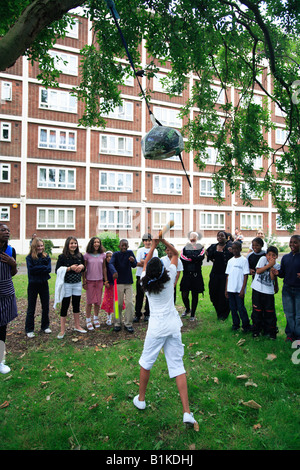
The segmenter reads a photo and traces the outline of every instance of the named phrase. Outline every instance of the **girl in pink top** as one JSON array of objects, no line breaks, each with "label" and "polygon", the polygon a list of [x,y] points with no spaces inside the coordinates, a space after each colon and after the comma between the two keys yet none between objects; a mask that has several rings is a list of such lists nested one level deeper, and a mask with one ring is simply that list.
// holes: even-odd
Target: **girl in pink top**
[{"label": "girl in pink top", "polygon": [[[102,299],[103,283],[107,281],[106,259],[105,250],[102,245],[101,240],[97,237],[92,237],[88,243],[84,257],[86,269],[84,273],[83,282],[83,287],[86,291],[86,324],[88,330],[94,330],[93,324],[94,324],[95,328],[99,328],[100,324],[98,316]],[[93,323],[91,319],[91,313],[93,304],[94,306],[94,313]]]}]

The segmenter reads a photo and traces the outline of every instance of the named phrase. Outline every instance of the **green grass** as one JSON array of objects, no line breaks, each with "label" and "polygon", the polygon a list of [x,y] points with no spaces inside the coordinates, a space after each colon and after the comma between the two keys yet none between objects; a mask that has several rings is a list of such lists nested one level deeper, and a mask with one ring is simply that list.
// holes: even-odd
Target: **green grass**
[{"label": "green grass", "polygon": [[[78,343],[70,344],[56,340],[55,335],[42,346],[35,346],[33,342],[18,354],[7,353],[12,372],[0,377],[0,406],[7,401],[9,405],[0,409],[0,449],[5,450],[66,450],[78,448],[89,450],[169,450],[294,450],[299,449],[299,364],[292,362],[293,349],[285,341],[284,331],[285,323],[281,305],[281,293],[276,295],[279,332],[276,342],[264,337],[253,339],[251,335],[231,331],[231,318],[224,322],[219,322],[210,302],[207,288],[204,299],[199,301],[197,327],[183,334],[190,405],[199,424],[199,432],[185,429],[182,424],[182,409],[175,381],[169,378],[164,357],[161,353],[151,373],[146,400],[148,405],[145,411],[139,411],[132,405],[132,399],[138,391],[139,369],[138,362],[144,342],[135,338],[122,342],[116,342],[112,347],[82,347]],[[19,275],[14,280],[18,297],[26,297],[26,276]],[[254,409],[242,404],[253,399],[262,408]],[[246,304],[250,314],[251,292],[249,281]],[[204,267],[203,271],[206,287],[211,267]],[[241,374],[246,374],[253,385],[245,386],[247,379],[236,379]],[[55,275],[50,282],[50,291],[54,292]],[[179,290],[176,297],[181,305]]]}]

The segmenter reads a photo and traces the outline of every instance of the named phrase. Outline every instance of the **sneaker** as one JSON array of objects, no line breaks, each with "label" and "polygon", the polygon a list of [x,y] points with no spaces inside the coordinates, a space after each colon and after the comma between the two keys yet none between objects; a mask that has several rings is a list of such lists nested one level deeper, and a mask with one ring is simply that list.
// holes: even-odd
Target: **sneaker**
[{"label": "sneaker", "polygon": [[190,317],[190,321],[195,321],[197,319],[194,317]]},{"label": "sneaker", "polygon": [[44,331],[44,333],[49,334],[52,332],[50,328],[46,328]]},{"label": "sneaker", "polygon": [[144,322],[148,322],[149,320],[149,316],[145,315],[147,316],[144,316]]},{"label": "sneaker", "polygon": [[138,409],[142,410],[146,408],[146,404],[145,401],[140,401],[139,399],[139,395],[135,396],[133,400],[133,403]]},{"label": "sneaker", "polygon": [[111,315],[109,315],[107,319],[106,324],[110,326],[112,324]]},{"label": "sneaker", "polygon": [[186,310],[186,311],[182,313],[181,317],[186,317],[190,312],[190,310]]},{"label": "sneaker", "polygon": [[134,323],[138,323],[140,321],[140,317],[136,316],[135,316],[133,320]]},{"label": "sneaker", "polygon": [[65,331],[64,333],[60,332],[57,336],[57,339],[63,339],[65,335]]},{"label": "sneaker", "polygon": [[183,423],[187,425],[194,425],[194,424],[196,421],[193,415],[193,413],[189,413],[185,412],[183,416]]},{"label": "sneaker", "polygon": [[121,330],[121,326],[115,326],[113,330],[116,332],[122,331]]},{"label": "sneaker", "polygon": [[28,332],[27,335],[28,338],[31,338],[35,337],[35,336],[34,332]]},{"label": "sneaker", "polygon": [[134,330],[132,326],[126,327],[125,325],[124,328],[127,332],[132,333],[134,332]]},{"label": "sneaker", "polygon": [[9,372],[10,372],[11,369],[6,365],[2,362],[0,364],[0,373],[5,374]]}]

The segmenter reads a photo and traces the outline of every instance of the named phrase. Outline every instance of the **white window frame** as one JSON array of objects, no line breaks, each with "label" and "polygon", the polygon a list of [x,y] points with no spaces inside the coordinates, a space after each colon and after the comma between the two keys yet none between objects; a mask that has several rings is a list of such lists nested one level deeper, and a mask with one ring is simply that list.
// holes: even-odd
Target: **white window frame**
[{"label": "white window frame", "polygon": [[[0,182],[3,183],[10,183],[11,179],[11,165],[6,163],[0,163]],[[7,177],[6,179],[4,175],[7,173]]]},{"label": "white window frame", "polygon": [[182,119],[178,117],[177,116],[180,111],[179,109],[175,108],[169,108],[157,106],[153,106],[153,113],[155,117],[163,126],[179,128],[183,127],[182,126]]},{"label": "white window frame", "polygon": [[[279,221],[279,214],[276,214],[276,230],[281,231],[286,231],[290,230],[285,226],[282,226],[280,222]],[[295,225],[294,230],[296,230],[296,226]]]},{"label": "white window frame", "polygon": [[111,229],[120,230],[124,229],[131,230],[132,228],[132,210],[128,209],[122,209],[104,208],[99,210],[99,216],[98,229]]},{"label": "white window frame", "polygon": [[276,128],[275,133],[275,143],[281,145],[286,144],[284,145],[289,145],[289,141],[286,141],[287,137],[287,133],[286,129],[282,128]]},{"label": "white window frame", "polygon": [[250,191],[249,186],[249,184],[245,182],[242,182],[240,185],[240,198],[242,198],[242,193],[243,191],[250,196],[251,200],[261,200],[263,199],[263,195],[259,196],[259,195],[254,192],[256,191]]},{"label": "white window frame", "polygon": [[5,101],[12,101],[12,82],[4,81],[2,81],[1,84],[1,99]]},{"label": "white window frame", "polygon": [[[53,189],[57,189],[76,190],[76,169],[72,168],[52,167],[42,166],[38,166],[37,171],[37,188]],[[41,171],[45,171],[46,175],[44,181],[41,177]],[[60,181],[60,177],[64,172],[64,177],[65,181]],[[70,178],[73,173],[73,182],[69,182],[69,177]]]},{"label": "white window frame", "polygon": [[0,209],[0,221],[5,222],[10,221],[10,207],[8,206],[1,206]]},{"label": "white window frame", "polygon": [[103,154],[110,154],[124,156],[128,156],[133,157],[133,138],[126,136],[119,136],[107,134],[100,134],[99,141],[99,152]]},{"label": "white window frame", "polygon": [[206,150],[207,155],[208,153],[208,157],[206,160],[206,164],[213,165],[220,165],[220,164],[217,160],[217,151],[215,148],[211,147],[207,147]]},{"label": "white window frame", "polygon": [[108,113],[103,116],[110,119],[124,120],[129,121],[133,121],[134,115],[134,109],[133,102],[129,101],[123,100],[121,105],[116,107]]},{"label": "white window frame", "polygon": [[[38,207],[37,210],[37,229],[60,230],[74,230],[75,226],[76,208],[68,208]],[[44,212],[45,216],[44,221],[41,221],[41,213]],[[72,220],[71,222],[68,222],[68,217],[71,216]],[[62,223],[60,220],[61,216],[63,216],[64,220]]]},{"label": "white window frame", "polygon": [[39,92],[39,107],[45,109],[62,112],[72,113],[77,114],[77,97],[73,95],[69,92],[61,90],[48,89],[40,87]]},{"label": "white window frame", "polygon": [[66,31],[66,37],[69,37],[74,39],[78,39],[79,35],[79,29],[78,22],[78,18],[71,18],[76,22],[73,24],[68,24]]},{"label": "white window frame", "polygon": [[[99,191],[122,192],[133,192],[133,174],[126,172],[111,171],[107,171],[99,170]],[[106,181],[105,183],[102,178],[102,176]]]},{"label": "white window frame", "polygon": [[220,87],[220,86],[215,85],[211,85],[211,88],[217,93],[218,93],[216,101],[217,104],[225,104],[225,89]]},{"label": "white window frame", "polygon": [[[213,179],[204,178],[200,178],[199,187],[199,193],[200,197],[216,197],[216,192],[213,185]],[[225,196],[225,183],[223,180],[222,183],[223,188],[221,193],[221,197],[224,198]]]},{"label": "white window frame", "polygon": [[249,230],[256,231],[263,228],[263,214],[255,213],[240,213],[240,229],[243,230]]},{"label": "white window frame", "polygon": [[153,175],[153,194],[177,195],[182,195],[182,178],[181,176],[159,175]]},{"label": "white window frame", "polygon": [[78,56],[73,54],[69,54],[64,52],[55,51],[51,50],[53,51],[49,51],[49,53],[54,59],[54,64],[57,70],[58,70],[63,74],[75,76],[78,76]]},{"label": "white window frame", "polygon": [[181,210],[177,211],[176,210],[172,211],[172,210],[167,211],[153,210],[152,215],[152,224],[153,230],[159,230],[165,226],[170,220],[174,220],[174,226],[170,229],[173,230],[182,230],[182,212]]},{"label": "white window frame", "polygon": [[[11,123],[5,122],[1,122],[0,125],[0,141],[9,142],[11,142]],[[6,130],[7,132],[7,138],[4,137],[4,134]]]},{"label": "white window frame", "polygon": [[[52,128],[44,127],[40,126],[38,136],[38,147],[44,149],[58,150],[65,151],[76,151],[77,143],[77,132],[73,130],[66,129]],[[63,133],[65,133],[65,144],[60,141]],[[74,134],[74,145],[70,139],[70,134]],[[42,132],[46,132],[46,140],[42,139]],[[52,139],[55,135],[55,140]]]},{"label": "white window frame", "polygon": [[200,229],[205,230],[224,230],[225,228],[225,212],[200,212]]},{"label": "white window frame", "polygon": [[168,92],[164,87],[162,83],[161,84],[161,79],[163,79],[167,77],[166,75],[161,73],[157,73],[157,74],[153,76],[153,91],[167,94]]}]

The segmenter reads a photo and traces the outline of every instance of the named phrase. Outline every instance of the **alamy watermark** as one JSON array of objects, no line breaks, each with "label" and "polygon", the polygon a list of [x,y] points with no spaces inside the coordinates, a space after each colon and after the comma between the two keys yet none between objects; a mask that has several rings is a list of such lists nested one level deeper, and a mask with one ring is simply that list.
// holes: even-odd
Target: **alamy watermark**
[{"label": "alamy watermark", "polygon": [[300,364],[300,340],[297,340],[292,343],[292,348],[297,350],[292,354],[292,359],[293,364],[297,364],[296,365]]}]

